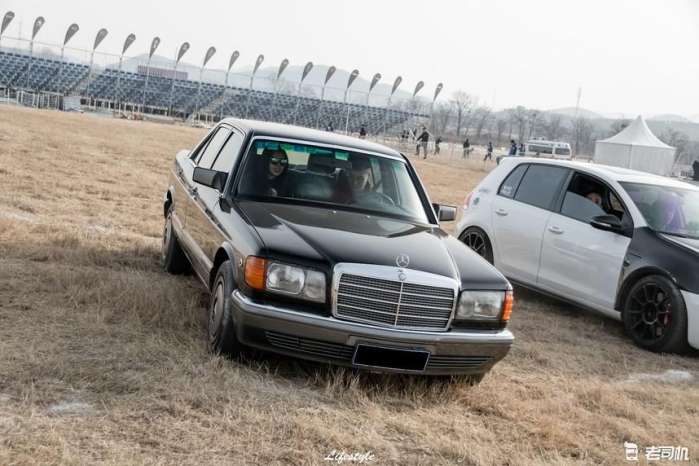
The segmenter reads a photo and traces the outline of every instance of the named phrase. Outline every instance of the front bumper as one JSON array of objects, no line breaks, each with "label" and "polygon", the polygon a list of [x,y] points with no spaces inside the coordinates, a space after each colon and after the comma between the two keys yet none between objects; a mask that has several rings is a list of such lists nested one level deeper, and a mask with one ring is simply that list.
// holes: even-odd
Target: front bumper
[{"label": "front bumper", "polygon": [[416,371],[383,367],[370,367],[370,370],[385,372],[414,373],[435,375],[480,374],[488,371],[507,354],[515,338],[509,330],[482,330],[435,332],[391,329],[290,310],[270,305],[256,303],[236,290],[232,295],[234,318],[237,336],[241,343],[256,348],[314,361],[352,367],[356,344],[363,344],[409,350],[429,351],[429,357],[424,370]]}]

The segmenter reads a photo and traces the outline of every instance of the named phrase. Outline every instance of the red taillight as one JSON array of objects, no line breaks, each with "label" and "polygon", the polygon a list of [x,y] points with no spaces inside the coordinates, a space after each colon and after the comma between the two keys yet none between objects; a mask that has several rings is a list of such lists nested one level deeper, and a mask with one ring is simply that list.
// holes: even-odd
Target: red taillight
[{"label": "red taillight", "polygon": [[469,208],[471,199],[473,195],[473,191],[471,191],[467,196],[464,202],[464,210],[466,210]]}]

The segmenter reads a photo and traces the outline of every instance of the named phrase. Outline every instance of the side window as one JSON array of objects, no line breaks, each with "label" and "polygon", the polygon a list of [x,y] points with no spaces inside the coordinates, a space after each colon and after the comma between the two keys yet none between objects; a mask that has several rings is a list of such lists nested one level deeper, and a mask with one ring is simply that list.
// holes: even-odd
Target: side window
[{"label": "side window", "polygon": [[520,164],[510,173],[500,187],[498,194],[508,198],[513,198],[516,192],[520,182],[525,173],[528,166],[527,164]]},{"label": "side window", "polygon": [[220,152],[213,165],[212,169],[221,172],[229,173],[233,168],[238,158],[243,142],[243,136],[237,132],[234,131]]},{"label": "side window", "polygon": [[230,133],[229,129],[223,128],[219,128],[210,140],[210,141],[197,160],[197,165],[203,168],[210,169],[213,162]]},{"label": "side window", "polygon": [[560,167],[545,165],[532,164],[529,168],[524,176],[516,193],[515,200],[545,209],[551,209],[553,202],[560,190],[561,186],[568,174],[568,169]]}]

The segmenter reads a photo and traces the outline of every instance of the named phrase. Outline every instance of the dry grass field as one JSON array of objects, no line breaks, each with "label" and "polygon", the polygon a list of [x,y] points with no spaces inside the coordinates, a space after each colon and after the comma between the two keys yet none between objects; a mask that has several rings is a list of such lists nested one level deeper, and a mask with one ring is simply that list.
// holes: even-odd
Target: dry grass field
[{"label": "dry grass field", "polygon": [[[332,451],[373,452],[373,464],[624,464],[624,440],[642,445],[680,445],[689,447],[693,463],[699,461],[699,357],[650,354],[635,347],[624,337],[620,323],[519,290],[511,328],[518,339],[509,355],[475,388],[462,383],[408,377],[363,375],[278,357],[256,356],[240,363],[208,355],[204,345],[206,293],[192,277],[169,277],[159,266],[163,190],[175,150],[190,146],[202,136],[204,130],[0,106],[0,464],[329,464],[323,459]],[[434,200],[460,205],[466,192],[485,174],[476,165],[443,164],[430,160],[415,163]],[[687,371],[694,379],[670,383],[652,378],[668,370]]]}]

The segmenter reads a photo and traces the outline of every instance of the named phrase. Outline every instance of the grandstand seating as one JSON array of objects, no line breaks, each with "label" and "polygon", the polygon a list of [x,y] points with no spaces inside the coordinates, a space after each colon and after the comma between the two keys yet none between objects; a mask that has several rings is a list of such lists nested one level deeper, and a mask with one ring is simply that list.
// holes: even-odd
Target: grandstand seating
[{"label": "grandstand seating", "polygon": [[109,68],[91,71],[87,65],[7,51],[0,51],[0,88],[21,89],[34,92],[47,92],[65,95],[76,95],[100,101],[117,102],[138,106],[145,105],[146,110],[163,109],[174,115],[185,117],[198,112],[218,118],[225,116],[234,116],[269,121],[275,121],[311,127],[331,125],[335,128],[344,129],[346,122],[350,124],[349,131],[357,132],[362,124],[371,133],[379,133],[388,128],[404,124],[411,118],[426,116],[400,110],[338,102],[309,97],[224,86],[207,82],[151,76]]}]

